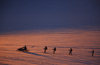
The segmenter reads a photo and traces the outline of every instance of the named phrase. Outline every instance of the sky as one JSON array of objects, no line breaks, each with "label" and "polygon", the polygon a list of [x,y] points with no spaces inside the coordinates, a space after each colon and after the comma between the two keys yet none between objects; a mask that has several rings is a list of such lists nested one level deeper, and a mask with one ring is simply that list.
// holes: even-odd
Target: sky
[{"label": "sky", "polygon": [[49,29],[47,30],[52,29],[58,29],[63,28],[61,29],[65,28],[63,29],[77,28],[75,29],[79,28],[81,29],[90,27],[95,28],[100,28],[100,0],[0,0],[0,33],[4,33],[16,31],[31,30],[38,30]]}]

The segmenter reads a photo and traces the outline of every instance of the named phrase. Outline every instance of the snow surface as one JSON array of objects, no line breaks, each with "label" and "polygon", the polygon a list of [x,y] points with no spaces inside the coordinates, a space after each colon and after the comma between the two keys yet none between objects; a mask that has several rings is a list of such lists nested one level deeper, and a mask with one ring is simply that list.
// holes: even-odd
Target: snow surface
[{"label": "snow surface", "polygon": [[[100,65],[100,31],[95,31],[79,30],[60,30],[62,31],[57,31],[49,32],[51,31],[37,32],[39,33],[34,32],[24,33],[8,34],[4,34],[0,35],[0,65]],[[17,51],[17,49],[24,46],[26,44],[29,51],[30,52],[25,52]],[[71,48],[73,49],[73,54],[72,56],[68,55],[68,49]],[[48,46],[48,48],[47,53],[43,53],[43,50],[44,46]],[[56,54],[53,54],[53,50],[52,50],[55,46],[57,49]],[[91,52],[94,48],[95,53],[93,57],[91,56]]]}]

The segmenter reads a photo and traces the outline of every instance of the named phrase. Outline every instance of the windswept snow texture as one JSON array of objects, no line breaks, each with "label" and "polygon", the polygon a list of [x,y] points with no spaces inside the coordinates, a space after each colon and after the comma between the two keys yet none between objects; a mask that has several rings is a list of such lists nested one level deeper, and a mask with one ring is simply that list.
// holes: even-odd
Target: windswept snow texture
[{"label": "windswept snow texture", "polygon": [[[37,33],[33,32],[29,33],[24,33],[12,34],[4,34],[0,35],[0,65],[100,65],[100,31],[94,31],[78,30],[60,30],[62,31],[45,32],[47,31]],[[29,51],[30,52],[25,52],[17,51],[17,49],[24,46],[26,44]],[[68,55],[68,49],[71,48],[73,49],[73,55]],[[47,53],[43,53],[43,50],[44,46],[48,46],[48,48]],[[52,50],[55,46],[57,49],[56,54],[52,54],[53,52],[53,50]],[[93,57],[91,56],[91,52],[94,48],[95,53]]]}]

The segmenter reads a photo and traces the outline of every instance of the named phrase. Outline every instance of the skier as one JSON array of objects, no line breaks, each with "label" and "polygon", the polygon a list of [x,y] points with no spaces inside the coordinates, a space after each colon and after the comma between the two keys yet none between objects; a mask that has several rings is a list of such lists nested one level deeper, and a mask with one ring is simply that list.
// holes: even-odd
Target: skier
[{"label": "skier", "polygon": [[92,50],[92,56],[94,56],[94,50]]},{"label": "skier", "polygon": [[56,51],[56,47],[54,47],[53,52],[54,55]]},{"label": "skier", "polygon": [[72,48],[70,48],[69,51],[69,55],[72,55]]},{"label": "skier", "polygon": [[45,54],[47,49],[48,49],[46,45],[44,48],[44,52]]}]

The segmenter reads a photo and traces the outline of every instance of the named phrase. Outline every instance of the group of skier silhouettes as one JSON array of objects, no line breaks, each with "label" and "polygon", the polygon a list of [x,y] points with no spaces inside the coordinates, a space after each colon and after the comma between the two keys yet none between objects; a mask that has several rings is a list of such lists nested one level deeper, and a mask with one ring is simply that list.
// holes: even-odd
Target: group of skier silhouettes
[{"label": "group of skier silhouettes", "polygon": [[[48,48],[46,45],[44,48],[44,53],[46,53],[46,51]],[[54,55],[56,51],[56,47],[54,47],[53,49],[53,53]]]},{"label": "group of skier silhouettes", "polygon": [[[69,53],[67,54],[72,55],[72,51],[73,51],[71,47],[69,50]],[[44,52],[45,54],[47,49],[48,49],[46,45],[44,48]],[[56,47],[54,47],[53,49],[53,53],[54,55],[56,51]],[[92,52],[92,56],[94,56],[94,50],[92,50],[91,54]]]},{"label": "group of skier silhouettes", "polygon": [[[69,55],[72,55],[72,48],[70,48],[69,51]],[[44,52],[45,54],[47,49],[48,49],[46,45],[44,48]],[[54,55],[56,51],[56,47],[54,47],[53,49],[53,53]]]},{"label": "group of skier silhouettes", "polygon": [[[18,49],[16,49],[20,51],[27,52],[28,51],[26,45],[23,47]],[[67,54],[72,55],[72,53],[73,49],[71,47],[69,50],[69,53]],[[48,49],[48,47],[46,45],[44,48],[44,52],[45,54]],[[55,54],[56,50],[56,47],[55,47],[51,50],[53,50],[53,54]],[[91,51],[92,55],[93,57],[94,55],[94,50]]]}]

